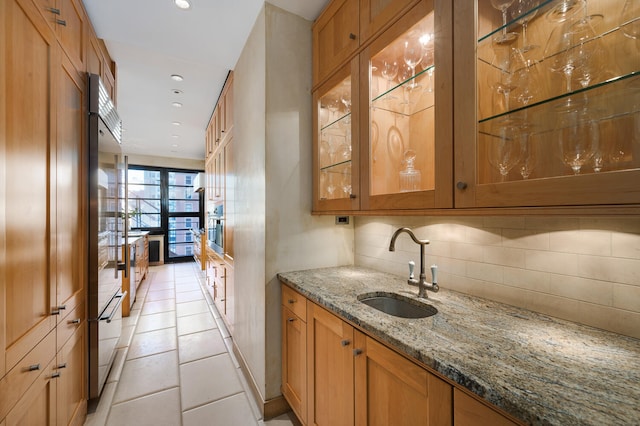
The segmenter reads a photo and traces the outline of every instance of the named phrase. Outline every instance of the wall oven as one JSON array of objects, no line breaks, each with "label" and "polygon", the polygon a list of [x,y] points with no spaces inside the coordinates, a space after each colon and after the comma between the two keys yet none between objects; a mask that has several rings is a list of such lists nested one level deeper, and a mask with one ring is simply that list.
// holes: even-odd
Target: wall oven
[{"label": "wall oven", "polygon": [[224,253],[224,217],[223,206],[219,205],[209,212],[208,216],[207,231],[207,240],[208,246],[222,256]]}]

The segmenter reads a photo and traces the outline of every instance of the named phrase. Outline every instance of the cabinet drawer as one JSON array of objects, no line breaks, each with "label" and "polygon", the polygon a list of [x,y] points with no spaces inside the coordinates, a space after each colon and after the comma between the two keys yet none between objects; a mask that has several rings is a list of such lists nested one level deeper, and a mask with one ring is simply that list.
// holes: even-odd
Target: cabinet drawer
[{"label": "cabinet drawer", "polygon": [[303,321],[306,322],[306,298],[287,286],[283,285],[282,288],[282,305],[287,307],[290,310]]},{"label": "cabinet drawer", "polygon": [[85,314],[85,304],[81,303],[68,314],[63,321],[58,324],[57,329],[57,350],[58,352],[74,332],[84,324]]},{"label": "cabinet drawer", "polygon": [[56,353],[56,332],[52,331],[42,340],[12,369],[7,374],[0,382],[0,418],[4,418],[9,411],[25,392],[35,381],[54,357]]}]

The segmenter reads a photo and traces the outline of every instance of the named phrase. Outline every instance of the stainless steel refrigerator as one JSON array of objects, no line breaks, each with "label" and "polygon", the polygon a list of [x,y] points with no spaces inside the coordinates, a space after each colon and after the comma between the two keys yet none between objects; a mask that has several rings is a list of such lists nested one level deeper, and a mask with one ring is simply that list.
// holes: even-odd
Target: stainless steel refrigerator
[{"label": "stainless steel refrigerator", "polygon": [[88,144],[88,180],[89,184],[88,205],[89,274],[88,279],[88,316],[89,320],[88,345],[89,368],[88,375],[88,394],[90,400],[95,400],[99,397],[113,363],[117,344],[122,330],[122,310],[121,306],[124,296],[121,285],[121,274],[128,273],[122,270],[126,253],[122,253],[122,241],[126,241],[127,234],[126,184],[126,160],[122,155],[121,149],[122,123],[108,94],[98,75],[88,74]]}]

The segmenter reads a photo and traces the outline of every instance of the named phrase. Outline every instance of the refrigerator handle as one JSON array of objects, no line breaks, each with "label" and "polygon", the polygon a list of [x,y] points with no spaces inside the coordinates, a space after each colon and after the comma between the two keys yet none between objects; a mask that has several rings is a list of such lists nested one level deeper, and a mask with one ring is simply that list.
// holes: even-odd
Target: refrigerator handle
[{"label": "refrigerator handle", "polygon": [[126,266],[124,270],[125,278],[129,277],[130,263],[130,247],[128,241],[129,216],[128,209],[128,157],[126,154],[124,157],[124,193],[125,203],[124,236],[124,243],[125,247],[124,254],[125,257],[124,262]]},{"label": "refrigerator handle", "polygon": [[119,211],[119,181],[118,160],[118,156],[114,154],[115,176],[115,203],[114,214],[115,230],[114,253],[114,257],[116,266],[114,269],[114,278],[117,279],[118,277],[119,264],[118,260],[119,232],[118,234]]}]

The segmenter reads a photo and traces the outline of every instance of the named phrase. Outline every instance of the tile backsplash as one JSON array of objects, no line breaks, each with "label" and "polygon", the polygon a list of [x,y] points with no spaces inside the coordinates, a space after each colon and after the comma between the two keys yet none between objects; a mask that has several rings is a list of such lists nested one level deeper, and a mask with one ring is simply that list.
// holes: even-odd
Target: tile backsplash
[{"label": "tile backsplash", "polygon": [[408,261],[414,260],[419,268],[419,246],[412,242],[408,235],[398,236],[395,253],[387,251],[393,230],[403,226],[410,227],[418,238],[431,240],[427,250],[427,267],[434,263],[438,265],[438,280],[441,287],[521,307],[542,313],[630,336],[640,339],[640,217],[541,217],[537,216],[432,217],[355,217],[355,264],[403,276],[408,276]]}]

